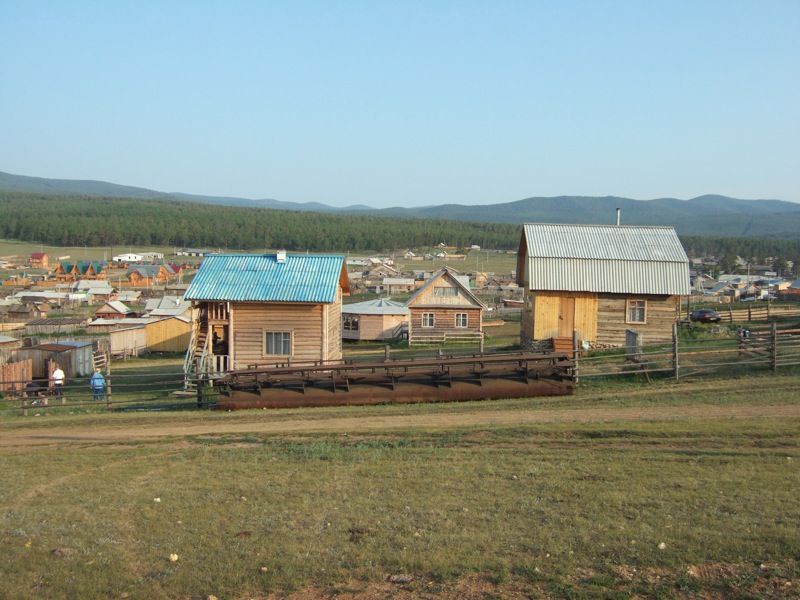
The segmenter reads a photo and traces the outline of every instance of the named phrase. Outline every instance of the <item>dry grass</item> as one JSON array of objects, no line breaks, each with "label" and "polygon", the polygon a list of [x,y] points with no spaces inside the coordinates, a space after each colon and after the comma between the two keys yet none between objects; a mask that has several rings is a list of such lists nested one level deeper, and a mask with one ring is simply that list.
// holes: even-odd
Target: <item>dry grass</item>
[{"label": "dry grass", "polygon": [[[772,392],[765,378],[719,381],[690,395],[691,384],[599,388],[575,398],[470,403],[442,406],[341,408],[251,412],[96,415],[14,419],[5,432],[51,432],[67,425],[92,429],[113,425],[127,431],[172,423],[260,424],[290,419],[327,422],[361,416],[363,422],[415,416],[418,424],[399,428],[335,428],[323,433],[255,433],[186,435],[137,440],[136,436],[108,443],[64,440],[40,449],[0,447],[0,541],[5,553],[0,565],[4,598],[97,598],[200,598],[212,593],[221,598],[284,596],[297,590],[296,597],[504,597],[788,597],[798,584],[800,537],[798,418],[755,416],[735,419],[680,416],[680,406],[747,407],[755,392],[766,416],[771,406],[796,403],[796,377],[783,376]],[[578,407],[581,401],[591,406],[674,407],[678,412],[670,418],[582,422],[481,424],[483,410],[528,416],[555,407]],[[478,416],[468,427],[447,418],[427,427],[426,419],[448,414]],[[411,583],[386,583],[389,575],[412,574]]]}]

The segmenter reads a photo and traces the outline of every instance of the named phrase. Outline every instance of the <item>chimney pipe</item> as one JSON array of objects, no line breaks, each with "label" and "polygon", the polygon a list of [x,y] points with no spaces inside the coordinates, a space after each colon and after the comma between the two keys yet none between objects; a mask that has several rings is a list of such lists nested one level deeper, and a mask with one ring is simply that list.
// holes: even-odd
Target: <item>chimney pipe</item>
[{"label": "chimney pipe", "polygon": [[616,208],[616,225],[619,226],[620,224],[620,220],[621,210],[620,208]]}]

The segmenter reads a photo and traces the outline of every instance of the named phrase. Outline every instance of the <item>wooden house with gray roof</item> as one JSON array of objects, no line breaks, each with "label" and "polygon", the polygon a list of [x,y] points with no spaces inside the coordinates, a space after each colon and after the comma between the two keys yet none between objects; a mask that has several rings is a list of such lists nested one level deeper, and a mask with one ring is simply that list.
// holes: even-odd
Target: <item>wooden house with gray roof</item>
[{"label": "wooden house with gray roof", "polygon": [[673,324],[679,319],[681,297],[690,294],[689,260],[673,227],[551,224],[535,223],[523,225],[517,260],[517,283],[524,288],[524,304],[521,321],[521,339],[523,343],[551,338],[572,338],[574,331],[580,340],[592,343],[624,345],[628,328],[637,331],[647,343],[671,340]]},{"label": "wooden house with gray roof", "polygon": [[343,340],[366,341],[386,341],[405,337],[407,333],[407,324],[409,309],[405,304],[385,298],[381,298],[361,302],[342,305],[342,319],[343,325],[342,334]]}]

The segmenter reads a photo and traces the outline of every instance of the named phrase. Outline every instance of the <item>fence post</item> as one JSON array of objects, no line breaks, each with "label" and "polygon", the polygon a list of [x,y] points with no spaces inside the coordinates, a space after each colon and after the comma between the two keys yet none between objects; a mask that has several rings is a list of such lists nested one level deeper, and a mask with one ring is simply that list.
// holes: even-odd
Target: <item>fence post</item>
[{"label": "fence post", "polygon": [[679,369],[678,346],[678,327],[677,323],[673,323],[672,334],[672,340],[673,368],[675,380],[679,382]]},{"label": "fence post", "polygon": [[111,381],[110,376],[107,381],[106,390],[106,395],[105,393],[106,399],[106,406],[107,410],[110,410],[111,406]]},{"label": "fence post", "polygon": [[774,320],[771,324],[770,334],[771,342],[770,353],[770,357],[771,367],[773,371],[777,371],[777,326]]},{"label": "fence post", "polygon": [[386,362],[390,361],[390,345],[386,344],[384,348],[384,362]]},{"label": "fence post", "polygon": [[573,378],[575,383],[578,384],[578,351],[579,351],[577,330],[573,330],[572,340],[573,352]]},{"label": "fence post", "polygon": [[752,308],[750,304],[749,303],[747,308],[748,312],[748,322],[751,322],[752,320]]}]

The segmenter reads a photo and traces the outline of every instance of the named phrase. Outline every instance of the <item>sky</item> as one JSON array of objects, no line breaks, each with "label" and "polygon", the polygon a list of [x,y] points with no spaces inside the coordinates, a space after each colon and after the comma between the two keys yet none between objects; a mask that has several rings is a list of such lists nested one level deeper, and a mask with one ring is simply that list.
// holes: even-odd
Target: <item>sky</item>
[{"label": "sky", "polygon": [[800,201],[800,3],[796,1],[504,1],[228,1],[42,2],[0,1],[0,171],[43,177],[102,180],[166,191],[381,207],[451,203],[482,204],[506,202],[533,196],[616,195],[642,199],[661,197],[688,198],[707,193]]}]

